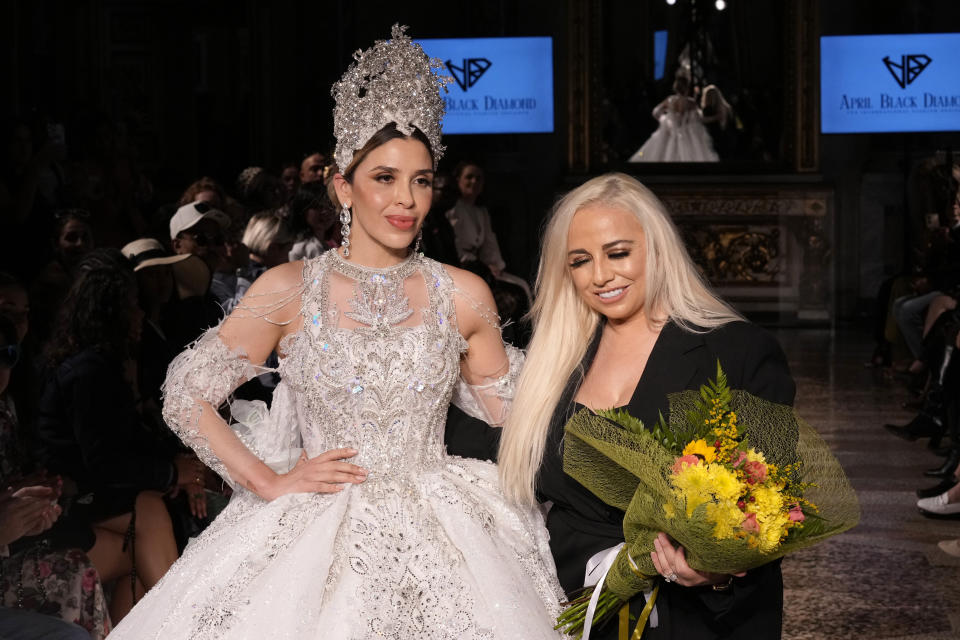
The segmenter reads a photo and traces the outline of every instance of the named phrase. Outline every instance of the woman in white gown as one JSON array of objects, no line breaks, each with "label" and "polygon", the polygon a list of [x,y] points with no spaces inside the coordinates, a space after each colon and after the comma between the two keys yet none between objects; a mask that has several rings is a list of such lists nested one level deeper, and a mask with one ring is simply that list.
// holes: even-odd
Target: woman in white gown
[{"label": "woman in white gown", "polygon": [[654,108],[652,115],[659,122],[658,127],[640,149],[631,156],[628,162],[716,162],[720,159],[713,147],[709,133],[703,123],[702,113],[696,101],[689,96],[690,84],[685,76],[677,75],[673,87],[675,93],[668,97]]},{"label": "woman in white gown", "polygon": [[[443,441],[446,410],[451,399],[491,423],[502,423],[522,354],[502,345],[487,285],[473,274],[440,264],[409,250],[431,203],[431,181],[439,153],[442,106],[438,82],[423,51],[395,26],[392,37],[360,55],[335,89],[336,163],[345,170],[335,178],[345,229],[345,246],[312,260],[281,265],[260,276],[238,308],[173,362],[167,376],[164,411],[167,421],[201,458],[237,489],[231,503],[114,631],[112,638],[163,639],[557,638],[553,626],[561,597],[540,512],[514,506],[502,496],[493,464],[447,456]],[[281,377],[270,408],[235,404],[243,423],[228,426],[215,410],[239,383],[263,371],[261,364],[273,349],[279,350]]]}]

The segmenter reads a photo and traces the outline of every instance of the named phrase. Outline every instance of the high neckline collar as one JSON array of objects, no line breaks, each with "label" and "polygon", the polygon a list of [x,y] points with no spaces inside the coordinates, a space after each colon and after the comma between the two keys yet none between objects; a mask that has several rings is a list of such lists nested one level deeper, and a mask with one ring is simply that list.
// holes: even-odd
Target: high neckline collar
[{"label": "high neckline collar", "polygon": [[406,258],[396,264],[387,267],[379,268],[365,265],[343,258],[336,248],[327,253],[333,253],[333,261],[339,270],[352,277],[359,279],[374,275],[379,275],[387,277],[401,276],[405,277],[411,273],[419,262],[419,254],[413,250]]}]

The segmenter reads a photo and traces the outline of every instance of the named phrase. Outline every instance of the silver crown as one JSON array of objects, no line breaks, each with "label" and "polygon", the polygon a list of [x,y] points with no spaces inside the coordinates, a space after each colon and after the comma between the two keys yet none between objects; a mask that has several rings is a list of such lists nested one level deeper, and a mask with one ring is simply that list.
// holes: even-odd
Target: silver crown
[{"label": "silver crown", "polygon": [[339,169],[344,170],[350,165],[354,154],[377,132],[392,121],[403,135],[412,135],[414,126],[422,132],[430,143],[434,158],[434,170],[445,149],[441,142],[441,123],[445,110],[445,103],[440,93],[441,87],[445,90],[450,77],[440,75],[433,70],[445,68],[441,60],[427,56],[419,44],[413,43],[405,33],[407,26],[393,25],[390,40],[379,40],[368,50],[354,52],[354,61],[339,82],[334,84],[331,91],[335,101],[334,118],[334,134],[337,140],[334,157]]}]

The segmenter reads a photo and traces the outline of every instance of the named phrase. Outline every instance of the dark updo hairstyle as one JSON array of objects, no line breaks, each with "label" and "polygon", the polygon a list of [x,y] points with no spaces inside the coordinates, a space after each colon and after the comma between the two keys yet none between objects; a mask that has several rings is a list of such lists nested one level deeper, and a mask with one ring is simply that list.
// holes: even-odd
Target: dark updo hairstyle
[{"label": "dark updo hairstyle", "polygon": [[340,172],[348,182],[352,182],[355,169],[371,151],[388,142],[395,139],[408,138],[417,140],[424,144],[427,149],[432,161],[435,160],[434,152],[427,137],[418,128],[414,127],[411,135],[407,136],[397,129],[396,123],[392,122],[382,128],[369,139],[360,150],[356,151],[349,166]]},{"label": "dark updo hairstyle", "polygon": [[94,249],[79,262],[77,277],[70,289],[58,315],[56,329],[48,349],[46,358],[48,366],[55,367],[68,358],[88,348],[98,348],[119,359],[128,356],[131,319],[131,298],[135,299],[136,281],[131,265],[118,249]]}]

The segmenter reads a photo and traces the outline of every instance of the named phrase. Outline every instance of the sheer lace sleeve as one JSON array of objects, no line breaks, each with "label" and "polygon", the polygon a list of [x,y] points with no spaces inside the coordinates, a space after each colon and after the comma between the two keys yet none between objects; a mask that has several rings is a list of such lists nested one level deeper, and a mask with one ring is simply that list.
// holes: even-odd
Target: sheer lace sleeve
[{"label": "sheer lace sleeve", "polygon": [[[249,438],[242,438],[244,424],[232,429],[217,412],[239,385],[261,374],[276,370],[263,364],[280,343],[281,338],[287,331],[283,328],[299,317],[303,287],[300,265],[287,264],[263,274],[224,322],[206,331],[170,364],[163,388],[163,416],[166,423],[184,443],[191,447],[202,461],[233,486],[255,487],[259,481],[269,480],[269,470]],[[271,428],[271,422],[267,421],[263,428]],[[302,284],[289,286],[294,280]]]},{"label": "sheer lace sleeve", "polygon": [[461,374],[451,402],[466,413],[491,425],[499,426],[505,422],[512,400],[517,379],[525,357],[523,351],[502,342],[500,319],[496,312],[465,290],[457,288],[454,293],[469,309],[469,313],[477,317],[486,328],[479,347],[486,351],[480,358],[480,367],[470,365],[468,357],[461,360]]},{"label": "sheer lace sleeve", "polygon": [[270,369],[252,364],[242,349],[230,349],[219,338],[220,325],[210,329],[171,362],[163,389],[164,398],[163,416],[167,424],[181,440],[195,451],[199,459],[229,483],[233,484],[224,464],[211,448],[209,430],[226,427],[222,420],[200,422],[203,411],[219,408],[239,385]]},{"label": "sheer lace sleeve", "polygon": [[500,426],[505,422],[513,399],[516,384],[525,356],[521,350],[511,345],[504,344],[509,363],[507,371],[499,377],[473,377],[472,383],[467,381],[468,375],[462,374],[454,391],[452,402],[466,413],[491,425]]}]

